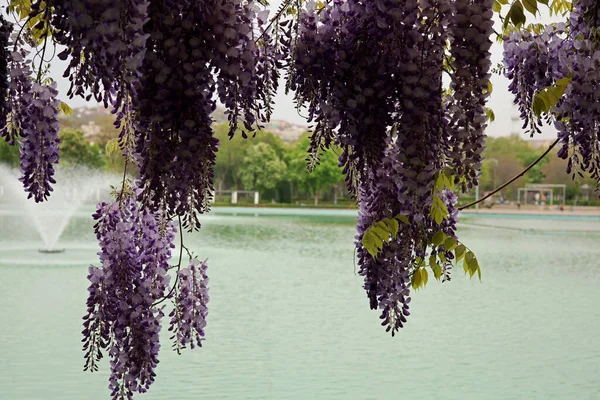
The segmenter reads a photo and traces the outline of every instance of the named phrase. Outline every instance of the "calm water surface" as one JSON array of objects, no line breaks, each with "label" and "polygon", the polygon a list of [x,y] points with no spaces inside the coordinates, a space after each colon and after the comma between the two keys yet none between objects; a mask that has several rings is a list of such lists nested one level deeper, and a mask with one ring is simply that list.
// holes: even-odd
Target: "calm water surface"
[{"label": "calm water surface", "polygon": [[[458,268],[451,283],[433,283],[413,295],[412,314],[406,327],[394,339],[383,331],[376,312],[371,311],[353,264],[354,212],[277,211],[265,215],[225,209],[205,218],[202,232],[190,236],[187,244],[203,257],[209,258],[211,300],[205,347],[178,356],[170,350],[168,336],[164,335],[157,380],[143,399],[394,399],[405,397],[412,400],[427,399],[600,399],[600,265],[600,221],[468,218],[461,228],[461,239],[476,253],[483,269],[483,282],[468,280]],[[58,255],[41,255],[36,250],[42,246],[35,232],[24,223],[25,217],[4,209],[0,215],[0,400],[54,400],[109,399],[107,361],[96,374],[83,373],[80,345],[81,318],[85,309],[87,264],[95,262],[96,250],[88,211],[76,214],[59,243],[68,252]]]}]

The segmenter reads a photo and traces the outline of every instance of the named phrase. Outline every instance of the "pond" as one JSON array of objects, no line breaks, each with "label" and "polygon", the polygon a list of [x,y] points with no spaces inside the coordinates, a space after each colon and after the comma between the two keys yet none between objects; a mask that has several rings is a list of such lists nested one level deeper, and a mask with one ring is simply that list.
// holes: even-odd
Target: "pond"
[{"label": "pond", "polygon": [[[168,332],[164,331],[156,382],[140,399],[393,399],[405,397],[412,399],[600,399],[598,335],[600,331],[600,245],[600,221],[576,219],[494,218],[467,215],[460,227],[460,238],[476,253],[483,270],[483,281],[470,280],[456,267],[452,281],[442,284],[431,280],[426,289],[414,293],[408,325],[393,338],[380,326],[379,313],[371,311],[354,264],[354,211],[218,209],[204,218],[202,231],[188,236],[186,244],[209,263],[211,301],[204,347],[178,355],[171,351]],[[42,245],[35,231],[23,226],[23,216],[5,208],[0,214],[0,400],[53,400],[108,399],[108,362],[103,359],[99,373],[82,372],[81,330],[87,292],[87,265],[96,262],[96,244],[91,227],[90,208],[75,213],[57,246],[67,249],[63,254],[42,254],[37,251]]]}]

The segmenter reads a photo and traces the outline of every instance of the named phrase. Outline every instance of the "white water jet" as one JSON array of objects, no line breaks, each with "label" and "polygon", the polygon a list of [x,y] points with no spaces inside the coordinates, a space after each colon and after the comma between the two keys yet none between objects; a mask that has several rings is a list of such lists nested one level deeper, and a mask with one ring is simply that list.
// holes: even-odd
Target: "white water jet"
[{"label": "white water jet", "polygon": [[103,199],[108,200],[110,185],[116,183],[119,179],[116,175],[81,167],[57,167],[55,177],[57,183],[53,185],[53,190],[47,200],[38,204],[32,199],[27,199],[27,194],[19,180],[20,172],[0,165],[0,204],[5,205],[16,212],[21,211],[27,221],[38,233],[44,244],[43,252],[54,252],[59,251],[56,246],[60,237],[74,213],[86,202],[97,202]]}]

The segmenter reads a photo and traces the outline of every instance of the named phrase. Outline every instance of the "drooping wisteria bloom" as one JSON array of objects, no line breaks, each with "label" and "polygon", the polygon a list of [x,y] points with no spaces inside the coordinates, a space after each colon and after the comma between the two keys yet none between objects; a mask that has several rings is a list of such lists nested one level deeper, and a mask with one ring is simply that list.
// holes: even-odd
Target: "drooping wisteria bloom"
[{"label": "drooping wisteria bloom", "polygon": [[[335,143],[344,150],[340,158],[351,193],[358,187],[359,212],[357,245],[360,270],[372,308],[380,308],[383,323],[392,334],[406,323],[412,273],[417,259],[444,249],[426,249],[436,231],[455,238],[456,198],[448,189],[433,188],[436,176],[449,167],[464,190],[476,183],[481,164],[486,118],[484,107],[488,94],[492,24],[492,0],[450,2],[446,0],[372,2],[350,0],[333,2],[318,10],[309,7],[301,16],[298,37],[288,61],[291,68],[290,89],[295,91],[298,104],[307,106],[310,120],[314,124],[311,151],[315,155],[319,149]],[[411,223],[399,226],[398,235],[385,242],[378,257],[373,257],[361,243],[365,231],[383,218],[392,218],[398,214],[404,215]],[[442,73],[446,59],[451,59],[453,96],[443,99]],[[440,225],[430,214],[435,199],[444,203],[449,213]],[[445,279],[450,279],[448,268],[443,270]],[[451,44],[449,55],[445,53],[448,40]]]},{"label": "drooping wisteria bloom", "polygon": [[84,331],[85,370],[98,370],[98,362],[106,352],[110,359],[110,388],[114,399],[131,399],[134,392],[144,393],[154,381],[160,346],[159,338],[164,310],[163,301],[172,297],[175,305],[170,324],[176,325],[177,347],[178,352],[189,343],[200,345],[206,324],[208,296],[206,264],[192,261],[189,266],[177,271],[177,286],[171,289],[168,271],[174,267],[167,262],[171,259],[177,229],[164,212],[154,212],[147,208],[142,208],[134,193],[124,192],[119,201],[98,204],[94,217],[95,223],[94,228],[100,247],[100,266],[90,266],[88,277],[90,281],[87,312],[84,318]]},{"label": "drooping wisteria bloom", "polygon": [[10,55],[9,42],[11,33],[13,28],[12,24],[6,21],[3,16],[0,16],[0,130],[6,125],[6,119],[9,111],[6,100],[8,95],[9,87],[9,61]]},{"label": "drooping wisteria bloom", "polygon": [[100,203],[94,216],[96,223],[94,227],[100,246],[100,267],[91,266],[88,278],[91,282],[87,305],[88,311],[84,319],[84,346],[86,361],[85,369],[98,370],[97,362],[102,356],[102,351],[107,351],[111,360],[110,388],[114,399],[131,398],[133,392],[145,392],[154,380],[154,370],[158,362],[159,338],[163,310],[153,305],[165,296],[169,283],[168,268],[176,230],[172,222],[167,222],[161,214],[140,210],[134,197],[130,196],[120,202]]},{"label": "drooping wisteria bloom", "polygon": [[548,26],[540,35],[526,31],[522,32],[513,32],[504,40],[504,55],[505,75],[511,82],[508,89],[516,96],[514,102],[518,106],[523,125],[531,135],[541,132],[542,121],[541,117],[535,115],[533,109],[533,100],[535,93],[548,87],[558,80],[567,76],[568,72],[568,61],[572,41],[566,37],[566,26],[563,22],[552,26]]},{"label": "drooping wisteria bloom", "polygon": [[[218,141],[213,135],[211,114],[216,108],[215,93],[226,107],[230,125],[230,136],[238,127],[241,115],[245,129],[253,130],[272,94],[276,83],[269,85],[260,83],[278,77],[270,71],[277,65],[276,56],[261,52],[261,47],[255,42],[259,38],[254,30],[262,21],[256,18],[255,4],[229,0],[210,2],[189,0],[174,2],[151,0],[148,12],[150,20],[145,26],[145,32],[150,35],[146,46],[147,50],[142,66],[142,85],[132,104],[136,117],[136,156],[139,164],[143,193],[140,199],[151,208],[164,204],[169,215],[185,216],[185,226],[192,228],[199,228],[198,214],[207,211],[213,182],[213,168]],[[261,40],[269,40],[266,32]]]},{"label": "drooping wisteria bloom", "polygon": [[11,42],[15,49],[9,56],[9,82],[7,98],[3,104],[6,108],[8,118],[0,131],[0,136],[13,145],[18,140],[20,144],[21,181],[29,198],[33,197],[36,202],[45,201],[53,189],[51,185],[55,183],[54,176],[55,172],[54,165],[58,163],[59,151],[59,139],[58,135],[59,125],[58,117],[60,102],[57,98],[56,82],[45,86],[33,80],[30,53],[26,48],[24,39],[16,38],[16,44]]},{"label": "drooping wisteria bloom", "polygon": [[[124,1],[112,0],[99,2],[91,0],[59,0],[51,3],[50,21],[54,29],[53,39],[66,48],[57,55],[61,59],[69,62],[64,77],[68,77],[71,85],[67,95],[84,97],[88,99],[93,98],[107,107],[112,106],[119,110],[127,96],[134,95],[139,79],[139,70],[146,52],[146,41],[149,36],[144,30],[144,25],[148,20],[147,11],[149,4],[148,0],[128,0]],[[32,5],[32,9],[44,14],[47,2],[37,1]]]},{"label": "drooping wisteria bloom", "polygon": [[447,114],[450,119],[450,133],[448,137],[450,149],[450,164],[456,177],[464,177],[463,189],[470,188],[477,184],[484,146],[486,122],[485,106],[488,95],[488,86],[490,78],[491,54],[490,50],[492,43],[490,37],[493,31],[492,10],[493,0],[458,0],[452,3],[454,11],[449,24],[451,68],[451,83],[452,95],[447,98]]},{"label": "drooping wisteria bloom", "polygon": [[553,120],[562,146],[558,152],[559,157],[567,159],[567,173],[583,175],[586,171],[600,183],[600,139],[598,133],[600,126],[599,92],[595,88],[600,75],[600,49],[597,38],[597,31],[600,20],[596,1],[575,1],[569,17],[570,25],[559,23],[548,26],[539,34],[525,33],[514,33],[505,40],[505,61],[507,77],[512,80],[510,88],[515,95],[515,103],[519,105],[521,117],[532,132],[539,132],[540,119],[534,115],[533,100],[535,93],[550,88],[560,80],[569,80],[562,97],[558,98],[546,115],[549,121]]},{"label": "drooping wisteria bloom", "polygon": [[196,346],[201,347],[205,335],[204,330],[208,313],[207,305],[209,301],[208,288],[208,276],[206,275],[207,265],[206,260],[202,262],[196,259],[192,259],[187,267],[177,272],[178,281],[176,291],[174,298],[174,308],[169,315],[171,318],[169,330],[174,334],[170,337],[174,342],[173,347],[178,353],[189,344],[192,349]]},{"label": "drooping wisteria bloom", "polygon": [[46,86],[34,82],[32,86],[30,104],[20,111],[25,113],[13,116],[13,118],[19,118],[21,131],[20,160],[22,176],[20,179],[29,195],[28,197],[33,197],[37,203],[46,200],[52,190],[51,184],[56,183],[54,176],[55,172],[54,165],[58,164],[59,154],[59,138],[58,133],[60,125],[58,119],[60,102],[57,98],[56,82]]}]

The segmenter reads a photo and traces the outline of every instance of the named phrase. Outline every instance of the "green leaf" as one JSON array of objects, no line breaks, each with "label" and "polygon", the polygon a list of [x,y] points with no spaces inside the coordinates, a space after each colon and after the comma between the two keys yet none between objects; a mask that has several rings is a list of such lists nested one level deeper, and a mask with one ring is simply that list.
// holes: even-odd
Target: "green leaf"
[{"label": "green leaf", "polygon": [[435,265],[431,267],[434,274],[435,279],[439,281],[441,279],[442,273],[442,268],[439,264],[435,264]]},{"label": "green leaf", "polygon": [[499,13],[501,10],[502,5],[501,4],[498,0],[495,0],[493,6],[493,11],[497,13]]},{"label": "green leaf", "polygon": [[67,104],[61,101],[60,103],[59,110],[61,113],[67,116],[71,116],[73,115],[73,111],[71,107]]},{"label": "green leaf", "polygon": [[422,284],[422,276],[420,272],[420,269],[416,269],[413,274],[411,280],[412,287],[416,290],[420,288]]},{"label": "green leaf", "polygon": [[395,219],[405,224],[409,224],[409,220],[408,219],[405,215],[399,214],[395,216]]},{"label": "green leaf", "polygon": [[361,241],[362,244],[368,252],[375,259],[379,251],[382,247],[383,243],[369,228],[365,232]]},{"label": "green leaf", "polygon": [[526,22],[526,18],[523,11],[523,6],[519,0],[514,1],[505,18],[504,23],[504,28],[506,28],[511,21],[514,26],[518,27],[522,25]]},{"label": "green leaf", "polygon": [[491,81],[488,81],[487,86],[487,92],[491,94],[493,91],[493,85]]},{"label": "green leaf", "polygon": [[467,263],[468,265],[468,271],[471,277],[476,273],[479,268],[478,262],[474,253],[470,251],[468,251],[465,256],[464,262],[466,266]]},{"label": "green leaf", "polygon": [[387,226],[388,229],[392,236],[392,237],[396,237],[398,233],[399,227],[398,221],[396,219],[390,218],[385,218],[383,221]]},{"label": "green leaf", "polygon": [[427,285],[428,281],[428,273],[427,269],[423,268],[420,269],[421,273],[422,286],[424,287]]},{"label": "green leaf", "polygon": [[533,97],[532,102],[532,109],[535,115],[539,116],[543,113],[547,112],[549,107],[547,105],[545,99],[544,101],[545,96],[540,92],[536,92]]},{"label": "green leaf", "polygon": [[457,246],[457,242],[455,238],[451,237],[447,237],[444,242],[444,247],[446,251],[451,251]]},{"label": "green leaf", "polygon": [[437,259],[435,255],[431,255],[429,258],[429,266],[433,269],[436,264],[437,266]]},{"label": "green leaf", "polygon": [[369,229],[370,232],[375,235],[379,238],[382,244],[389,241],[389,232],[384,224],[384,228],[383,228],[379,225],[375,224],[377,225],[372,225]]},{"label": "green leaf", "polygon": [[571,81],[571,75],[558,80],[552,85],[536,92],[533,97],[532,104],[532,109],[537,116],[539,116],[543,113],[549,113],[556,105],[564,93]]},{"label": "green leaf", "polygon": [[438,257],[441,261],[445,263],[447,260],[443,253],[438,253]]},{"label": "green leaf", "polygon": [[446,238],[446,234],[440,230],[433,235],[432,242],[434,246],[438,246],[443,243]]},{"label": "green leaf", "polygon": [[486,116],[490,122],[494,122],[495,120],[495,115],[494,111],[490,108],[487,108],[486,106],[485,110]]},{"label": "green leaf", "polygon": [[526,10],[529,11],[532,15],[536,16],[538,10],[537,5],[537,1],[535,0],[523,0],[523,4]]},{"label": "green leaf", "polygon": [[461,260],[464,256],[466,251],[466,247],[464,245],[460,244],[455,248],[454,253],[455,251],[455,257],[457,262]]},{"label": "green leaf", "polygon": [[109,140],[106,145],[105,148],[106,153],[109,155],[115,152],[119,148],[118,139],[116,138],[112,138],[114,139]]},{"label": "green leaf", "polygon": [[446,206],[439,196],[434,192],[433,199],[433,203],[430,210],[430,216],[435,220],[438,225],[445,219],[448,217],[448,211]]}]

